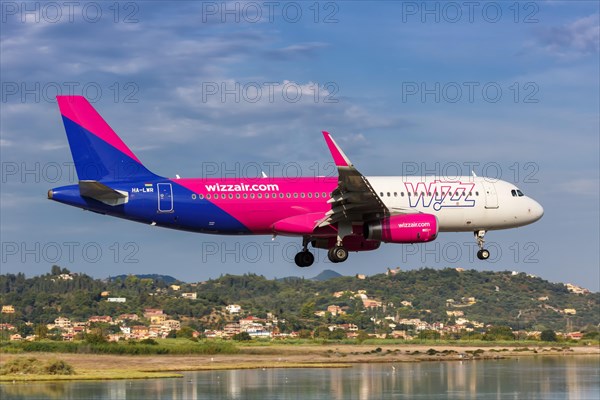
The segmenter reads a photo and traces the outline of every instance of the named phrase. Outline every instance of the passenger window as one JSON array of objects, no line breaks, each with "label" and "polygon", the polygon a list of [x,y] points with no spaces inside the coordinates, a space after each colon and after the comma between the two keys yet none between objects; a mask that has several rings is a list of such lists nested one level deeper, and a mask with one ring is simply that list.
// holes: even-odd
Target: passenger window
[{"label": "passenger window", "polygon": [[298,193],[294,193],[293,196],[294,198],[298,198]]},{"label": "passenger window", "polygon": [[411,197],[411,192],[407,192],[408,197]]},{"label": "passenger window", "polygon": [[258,193],[257,196],[257,198],[261,199],[262,198],[262,194],[260,193]]},{"label": "passenger window", "polygon": [[240,194],[238,194],[240,193],[236,194],[236,199],[240,199]]},{"label": "passenger window", "polygon": [[397,192],[394,192],[394,197],[397,197]]},{"label": "passenger window", "polygon": [[228,195],[229,199],[233,199],[233,194],[230,194]]},{"label": "passenger window", "polygon": [[305,194],[303,191],[301,194],[301,198],[305,198]]},{"label": "passenger window", "polygon": [[265,193],[264,197],[267,198],[269,198],[269,194],[267,193]]},{"label": "passenger window", "polygon": [[323,198],[326,198],[327,197],[327,193],[323,192],[322,195]]},{"label": "passenger window", "polygon": [[245,199],[249,198],[248,197],[248,196],[245,192],[243,195],[244,200]]},{"label": "passenger window", "polygon": [[387,197],[391,197],[390,192],[387,192]]},{"label": "passenger window", "polygon": [[253,193],[251,193],[250,196],[251,199],[254,199],[255,198],[255,194]]},{"label": "passenger window", "polygon": [[476,196],[479,196],[479,192],[477,190],[475,193]]},{"label": "passenger window", "polygon": [[283,198],[284,196],[283,192],[282,194],[281,192],[279,195],[280,198]]},{"label": "passenger window", "polygon": [[199,197],[199,199],[204,199],[204,195],[202,194],[200,194]]},{"label": "passenger window", "polygon": [[206,199],[211,199],[211,195],[209,194],[207,194],[206,197]]},{"label": "passenger window", "polygon": [[315,198],[319,198],[319,194],[317,191],[315,194]]},{"label": "passenger window", "polygon": [[404,192],[401,192],[401,197],[404,197]]},{"label": "passenger window", "polygon": [[428,196],[432,196],[432,193],[430,192],[428,192]]},{"label": "passenger window", "polygon": [[223,199],[227,198],[226,197],[226,194],[222,194],[221,197]]},{"label": "passenger window", "polygon": [[312,192],[308,192],[308,194],[307,192],[308,198],[312,198]]}]

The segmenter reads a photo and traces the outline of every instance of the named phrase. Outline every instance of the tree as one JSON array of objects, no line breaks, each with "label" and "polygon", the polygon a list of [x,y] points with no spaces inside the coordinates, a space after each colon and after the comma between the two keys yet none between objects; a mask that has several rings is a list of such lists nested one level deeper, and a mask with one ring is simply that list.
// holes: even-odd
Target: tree
[{"label": "tree", "polygon": [[434,330],[424,330],[420,331],[417,337],[420,339],[425,339],[436,340],[440,339],[441,335],[440,333]]},{"label": "tree", "polygon": [[557,337],[556,332],[550,329],[548,329],[541,332],[540,339],[543,341],[549,342],[553,342],[557,341]]},{"label": "tree", "polygon": [[313,333],[314,338],[327,339],[330,337],[330,332],[327,326],[318,326],[314,331],[314,335]]},{"label": "tree", "polygon": [[194,329],[189,326],[182,326],[180,330],[176,332],[176,337],[181,338],[191,338],[193,337]]},{"label": "tree", "polygon": [[309,339],[312,337],[312,333],[310,330],[306,329],[302,329],[298,331],[298,337],[304,339]]},{"label": "tree", "polygon": [[487,331],[483,337],[484,340],[488,340],[492,341],[499,340],[514,340],[515,338],[511,328],[508,326],[491,326]]},{"label": "tree", "polygon": [[334,340],[342,340],[347,338],[347,336],[345,330],[341,329],[334,329],[333,331],[329,332],[329,337],[327,338]]},{"label": "tree", "polygon": [[241,332],[234,335],[233,335],[232,339],[238,341],[249,341],[252,339],[249,333],[247,332]]},{"label": "tree", "polygon": [[307,318],[311,318],[314,316],[315,302],[311,301],[306,303],[302,306],[300,314],[302,318],[309,319]]}]

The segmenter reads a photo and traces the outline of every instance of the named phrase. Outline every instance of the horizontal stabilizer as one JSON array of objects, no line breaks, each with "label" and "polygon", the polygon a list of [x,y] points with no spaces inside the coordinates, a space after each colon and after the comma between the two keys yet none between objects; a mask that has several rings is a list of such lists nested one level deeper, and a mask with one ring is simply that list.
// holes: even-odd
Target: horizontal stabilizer
[{"label": "horizontal stabilizer", "polygon": [[113,189],[95,180],[83,180],[79,182],[79,188],[81,196],[90,198],[111,206],[115,206],[124,204],[128,202],[128,192]]}]

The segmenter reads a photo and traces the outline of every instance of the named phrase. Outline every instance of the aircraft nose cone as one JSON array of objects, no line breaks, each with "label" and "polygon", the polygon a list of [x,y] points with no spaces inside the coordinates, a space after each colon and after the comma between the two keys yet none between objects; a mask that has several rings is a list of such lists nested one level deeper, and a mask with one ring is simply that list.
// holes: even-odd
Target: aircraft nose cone
[{"label": "aircraft nose cone", "polygon": [[535,200],[531,200],[531,203],[528,208],[528,214],[531,219],[531,222],[534,222],[540,219],[541,219],[544,214],[544,210],[542,206],[537,202]]}]

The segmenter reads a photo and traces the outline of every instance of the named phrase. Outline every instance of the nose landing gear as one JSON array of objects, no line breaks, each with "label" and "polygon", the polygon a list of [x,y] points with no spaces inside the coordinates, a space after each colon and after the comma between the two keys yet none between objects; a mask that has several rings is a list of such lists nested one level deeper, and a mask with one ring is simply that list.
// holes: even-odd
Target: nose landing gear
[{"label": "nose landing gear", "polygon": [[478,230],[480,231],[475,231],[474,234],[477,244],[480,250],[477,253],[477,255],[478,259],[482,260],[486,260],[489,258],[490,254],[488,250],[484,248],[485,239],[484,238],[486,231],[484,230]]}]

